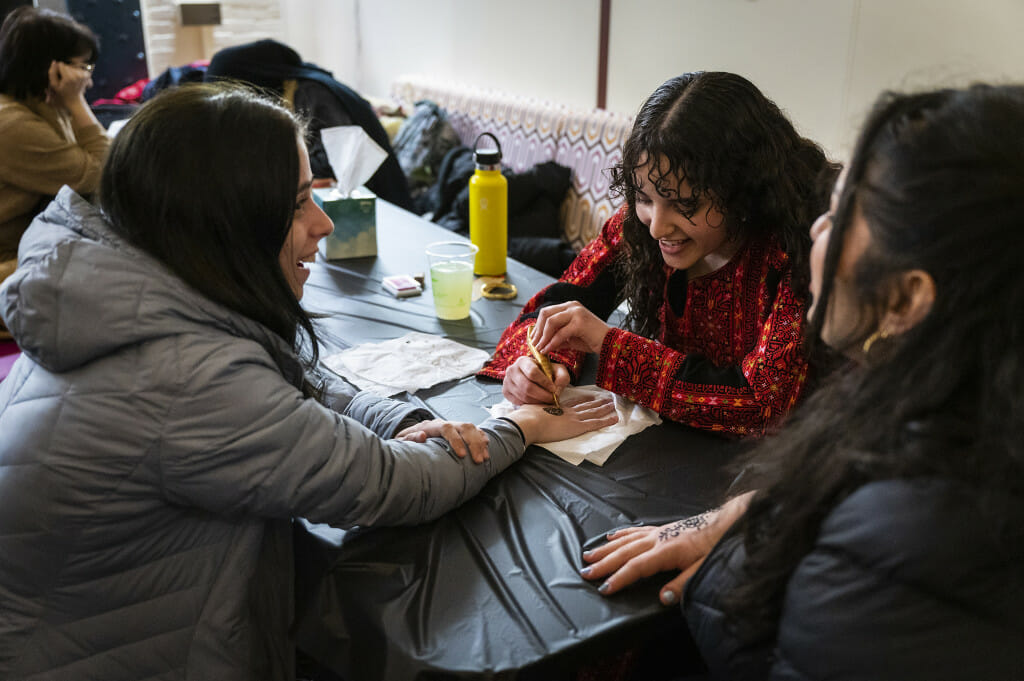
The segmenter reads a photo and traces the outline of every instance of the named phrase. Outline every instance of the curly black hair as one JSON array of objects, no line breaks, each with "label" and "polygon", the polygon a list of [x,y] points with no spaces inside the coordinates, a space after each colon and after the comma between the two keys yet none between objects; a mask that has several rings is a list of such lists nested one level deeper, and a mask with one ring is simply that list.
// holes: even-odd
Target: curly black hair
[{"label": "curly black hair", "polygon": [[637,216],[634,204],[639,182],[636,173],[652,159],[661,159],[659,174],[649,178],[662,196],[673,199],[678,189],[672,177],[689,183],[695,200],[723,214],[728,237],[742,239],[775,236],[791,259],[796,290],[805,291],[809,280],[807,261],[810,248],[809,229],[815,218],[827,209],[829,193],[838,170],[817,144],[799,135],[784,113],[751,82],[736,74],[721,72],[692,72],[667,80],[647,99],[637,115],[619,163],[611,169],[613,190],[626,199],[627,209],[623,226],[626,248],[617,265],[626,287],[620,296],[630,304],[626,327],[650,338],[658,332],[658,311],[663,298],[651,293],[663,291],[667,272],[657,243]]}]

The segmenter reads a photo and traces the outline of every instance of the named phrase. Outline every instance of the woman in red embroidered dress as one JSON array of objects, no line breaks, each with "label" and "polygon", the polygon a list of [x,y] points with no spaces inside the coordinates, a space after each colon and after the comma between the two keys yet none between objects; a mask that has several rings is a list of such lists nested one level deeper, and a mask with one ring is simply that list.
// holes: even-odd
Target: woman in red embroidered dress
[{"label": "woman in red embroidered dress", "polygon": [[[623,149],[623,159],[612,171],[614,188],[625,197],[625,204],[604,226],[600,235],[587,245],[557,283],[538,293],[504,334],[482,375],[503,380],[503,394],[515,404],[548,402],[577,375],[585,352],[599,354],[596,384],[658,411],[662,416],[695,427],[741,435],[759,435],[794,406],[806,381],[808,368],[802,342],[808,284],[809,224],[827,207],[829,190],[838,170],[815,143],[799,136],[786,116],[750,82],[736,74],[697,71],[668,80],[651,95],[641,109]],[[525,332],[536,323],[535,345],[553,359],[555,378],[553,385],[528,355]],[[622,330],[604,322],[624,300],[629,310]]]}]

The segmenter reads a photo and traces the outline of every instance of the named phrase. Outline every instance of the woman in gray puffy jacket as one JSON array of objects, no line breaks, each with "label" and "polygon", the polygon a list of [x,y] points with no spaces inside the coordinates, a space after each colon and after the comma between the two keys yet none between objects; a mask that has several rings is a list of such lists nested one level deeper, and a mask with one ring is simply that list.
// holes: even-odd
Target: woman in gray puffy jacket
[{"label": "woman in gray puffy jacket", "polygon": [[24,353],[0,388],[0,671],[2,679],[289,679],[295,672],[288,632],[293,608],[292,517],[346,526],[412,524],[435,518],[477,492],[489,478],[517,460],[530,442],[564,438],[615,422],[612,403],[579,404],[558,418],[533,408],[475,426],[436,421],[408,405],[363,394],[316,371],[316,336],[299,300],[318,241],[332,225],[310,197],[311,174],[301,126],[288,110],[246,91],[198,84],[165,93],[143,106],[114,140],[102,176],[99,208],[66,187],[29,228],[22,241],[19,268],[0,290],[0,311]]},{"label": "woman in gray puffy jacket", "polygon": [[666,570],[683,570],[661,591],[664,604],[676,603],[688,578],[683,606],[692,634],[713,676],[724,679],[1024,680],[1024,268],[1024,86],[977,87],[882,97],[867,121],[829,210],[813,225],[811,332],[852,360],[816,392],[779,435],[760,445],[737,485],[738,494],[716,511],[658,528],[631,528],[611,534],[611,541],[586,555],[585,577],[602,580],[601,591],[610,595],[638,578]]}]

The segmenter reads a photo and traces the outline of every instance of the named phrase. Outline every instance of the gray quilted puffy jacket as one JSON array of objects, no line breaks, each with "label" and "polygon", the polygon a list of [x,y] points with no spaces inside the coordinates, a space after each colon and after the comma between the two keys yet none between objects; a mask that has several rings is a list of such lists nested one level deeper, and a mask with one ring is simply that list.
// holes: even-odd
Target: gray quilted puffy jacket
[{"label": "gray quilted puffy jacket", "polygon": [[[279,338],[260,325],[202,297],[154,260],[114,236],[98,210],[66,187],[22,238],[19,269],[0,287],[0,313],[25,353],[0,387],[0,679],[287,679],[293,675],[293,653],[287,638],[293,610],[291,518],[300,517],[341,526],[412,524],[436,517],[475,494],[488,479],[521,456],[524,444],[512,424],[495,419],[482,424],[490,439],[490,461],[480,465],[455,457],[441,440],[418,444],[385,439],[404,421],[424,417],[408,405],[352,391],[341,380],[328,383],[328,407],[301,395],[301,365]],[[285,359],[275,362],[267,348],[276,346]]]}]

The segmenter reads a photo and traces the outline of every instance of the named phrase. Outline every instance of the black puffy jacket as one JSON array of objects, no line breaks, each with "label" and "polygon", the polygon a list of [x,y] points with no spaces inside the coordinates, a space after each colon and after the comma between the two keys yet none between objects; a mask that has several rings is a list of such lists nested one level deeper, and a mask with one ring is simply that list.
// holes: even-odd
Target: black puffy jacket
[{"label": "black puffy jacket", "polygon": [[790,579],[774,638],[741,644],[724,624],[719,595],[732,583],[745,554],[740,536],[730,535],[719,544],[687,586],[683,608],[692,632],[714,678],[731,679],[906,681],[910,679],[992,681],[1024,680],[1024,500],[1014,500],[1013,538],[998,540],[979,514],[973,494],[963,486],[946,480],[882,480],[863,486],[838,505],[824,520],[815,546],[798,565]]}]

